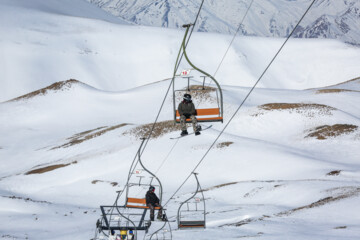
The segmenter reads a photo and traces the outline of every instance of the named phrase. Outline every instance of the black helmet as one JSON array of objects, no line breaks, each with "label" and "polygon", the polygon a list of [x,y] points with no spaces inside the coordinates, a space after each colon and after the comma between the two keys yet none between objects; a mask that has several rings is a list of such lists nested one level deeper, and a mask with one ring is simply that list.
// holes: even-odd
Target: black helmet
[{"label": "black helmet", "polygon": [[191,101],[191,95],[189,94],[184,94],[183,99],[186,101]]},{"label": "black helmet", "polygon": [[154,186],[150,186],[149,189],[151,191],[155,191],[155,187]]}]

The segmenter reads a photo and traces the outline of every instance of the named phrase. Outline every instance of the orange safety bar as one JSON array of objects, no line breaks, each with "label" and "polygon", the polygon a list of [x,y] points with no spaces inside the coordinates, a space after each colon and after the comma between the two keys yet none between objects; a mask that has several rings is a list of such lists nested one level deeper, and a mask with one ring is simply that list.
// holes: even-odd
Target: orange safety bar
[{"label": "orange safety bar", "polygon": [[[196,109],[196,115],[198,116],[215,115],[219,115],[220,113],[220,109],[218,108],[210,108],[208,109]],[[179,117],[180,117],[179,113],[180,112],[176,111],[176,116]]]},{"label": "orange safety bar", "polygon": [[[198,109],[196,110],[196,114],[198,122],[217,121],[223,121],[223,117],[207,117],[205,116],[212,115],[219,115],[220,113],[220,109],[218,108],[210,108],[208,109]],[[176,122],[180,123],[180,116],[178,111],[176,111]],[[190,118],[185,121],[187,122],[191,122]]]},{"label": "orange safety bar", "polygon": [[[131,205],[127,204],[126,207],[133,208],[137,208],[148,209],[150,208],[146,206],[146,199],[132,198],[128,198],[127,201],[127,203],[132,203],[143,204],[141,205]],[[160,207],[155,207],[155,209],[160,209]]]}]

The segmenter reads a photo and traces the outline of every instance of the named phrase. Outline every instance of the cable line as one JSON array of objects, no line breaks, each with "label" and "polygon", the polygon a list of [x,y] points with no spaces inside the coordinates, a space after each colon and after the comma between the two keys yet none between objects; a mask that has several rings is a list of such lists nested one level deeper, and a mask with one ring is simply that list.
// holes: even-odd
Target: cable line
[{"label": "cable line", "polygon": [[[180,47],[175,65],[172,79],[170,83],[164,98],[162,103],[155,120],[151,130],[147,137],[146,136],[147,140],[141,153],[140,154],[142,155],[150,139],[156,124],[158,120],[160,114],[164,105],[166,99],[173,83],[174,83],[175,76],[177,71],[179,67],[184,53],[182,54],[180,58],[179,58],[181,50],[183,47],[184,43],[182,43]],[[205,0],[202,0],[202,2],[200,6],[194,22],[192,25],[192,28],[188,38],[186,42],[185,47],[186,48],[190,39],[196,23],[201,11],[204,1]],[[182,40],[185,41],[185,40],[186,39]]]},{"label": "cable line", "polygon": [[218,66],[214,74],[212,75],[214,76],[216,75],[224,60],[233,42],[241,27],[243,23],[243,22],[247,15],[254,1],[255,0],[251,0],[251,1],[238,27],[229,45]]},{"label": "cable line", "polygon": [[174,143],[172,147],[162,162],[158,168],[155,172],[156,175],[157,173],[161,168],[170,155],[173,150],[177,144],[179,140],[178,138],[175,143]]},{"label": "cable line", "polygon": [[[201,73],[208,77],[210,77],[215,84],[216,84],[219,91],[220,97],[220,110],[221,120],[222,122],[223,114],[223,96],[221,88],[219,84],[215,78],[206,72],[200,69],[193,64],[188,57],[186,51],[185,45],[183,43],[183,53],[187,62],[188,62],[191,67]],[[186,38],[189,27],[188,25],[186,30],[184,38]],[[174,111],[175,109],[175,99],[174,101]],[[190,92],[190,89],[189,90]]]},{"label": "cable line", "polygon": [[165,207],[170,201],[186,182],[187,181],[202,162],[225,130],[243,105],[253,91],[264,75],[277,57],[284,47],[294,32],[313,5],[314,4],[316,0],[312,0],[311,4],[309,6],[300,19],[296,25],[286,39],[275,55],[262,73],[258,79],[248,93],[237,109],[228,122],[219,134],[198,163],[193,170],[185,180],[169,199],[164,205]]},{"label": "cable line", "polygon": [[[212,76],[209,74],[201,70],[194,66],[187,56],[186,52],[186,48],[188,44],[190,38],[194,29],[195,23],[196,23],[200,13],[200,11],[203,5],[204,1],[202,1],[197,15],[194,22],[193,27],[185,44],[184,43],[187,35],[188,27],[187,27],[185,35],[178,54],[174,69],[173,76],[170,86],[174,83],[175,76],[180,64],[182,58],[184,55],[189,64],[193,67],[192,70],[197,70],[202,73],[206,75],[214,80]],[[251,2],[248,7],[245,13],[245,14],[240,22],[236,32],[233,37],[214,75],[214,77],[217,72],[233,42],[243,23],[243,22],[247,15],[251,7],[254,0],[251,0]],[[166,161],[178,142],[177,140],[167,155],[156,172],[157,173],[163,165],[165,161]],[[181,49],[182,47],[183,51],[179,61],[179,56]],[[201,101],[197,104],[197,108],[200,105]],[[153,127],[150,133],[150,136],[154,128],[154,124]],[[169,89],[168,90],[165,97],[166,98],[167,97]],[[185,27],[190,25],[184,25]],[[215,83],[217,84],[216,80]],[[174,108],[176,107],[175,105]]]},{"label": "cable line", "polygon": [[[166,93],[153,125],[151,130],[150,131],[150,132],[146,138],[147,139],[145,144],[143,148],[142,149],[143,144],[144,142],[143,141],[137,152],[131,164],[128,175],[127,181],[123,189],[124,190],[119,191],[118,195],[114,203],[112,208],[111,213],[113,212],[114,208],[118,209],[118,204],[117,202],[120,197],[126,188],[133,173],[133,170],[136,168],[138,161],[136,162],[137,157],[139,157],[140,158],[144,151],[146,147],[148,142],[150,139],[155,127],[164,104],[167,97],[172,84],[175,78],[175,76],[180,64],[184,53],[180,56],[181,50],[184,48],[186,48],[190,39],[201,10],[204,2],[204,0],[203,0],[200,6],[194,22],[192,25],[192,28],[188,38],[187,39],[184,47],[184,43],[185,39],[183,41],[180,47],[175,65],[172,79]],[[166,158],[169,156],[172,150],[175,147],[176,143],[171,150]]]},{"label": "cable line", "polygon": [[[202,2],[200,6],[194,22],[192,25],[192,29],[191,30],[188,38],[187,39],[184,38],[180,46],[176,61],[174,68],[173,76],[170,83],[157,115],[151,130],[150,131],[150,132],[146,138],[147,138],[146,142],[141,152],[137,152],[137,153],[131,166],[132,166],[138,154],[142,155],[150,139],[153,132],[158,119],[170,90],[176,76],[176,73],[180,65],[182,59],[184,55],[183,51],[180,57],[180,55],[182,48],[186,49],[187,46],[191,37],[195,26],[201,11],[204,1],[205,0],[202,0]],[[177,145],[178,141],[177,141],[169,152],[165,159],[161,164],[157,171],[159,171],[159,170],[165,161],[169,156],[176,145]],[[131,175],[129,175],[128,179],[130,179]],[[137,166],[135,165],[134,169]],[[184,43],[185,41],[186,40],[186,43]]]},{"label": "cable line", "polygon": [[[251,1],[241,21],[240,22],[238,27],[230,43],[221,60],[214,74],[213,73],[213,77],[215,77],[224,60],[226,56],[238,33],[251,7],[254,1],[255,0],[251,0]],[[202,100],[201,99],[199,103],[198,101],[197,107],[201,104]],[[210,81],[207,86],[208,88],[210,85]]]},{"label": "cable line", "polygon": [[[214,77],[202,70],[196,67],[190,60],[187,55],[186,51],[187,43],[188,43],[194,28],[194,24],[192,29],[186,42],[185,44],[185,41],[187,37],[187,33],[191,24],[187,24],[182,26],[187,28],[181,45],[183,49],[183,51],[179,61],[179,51],[177,58],[174,70],[173,76],[172,83],[174,82],[174,78],[180,64],[180,61],[184,55],[186,59],[189,64],[192,68],[192,70],[196,70],[211,78],[216,84],[218,84]],[[215,73],[216,74],[228,51],[241,27],[243,22],[247,15],[251,7],[254,0],[251,0],[251,2],[247,8],[246,12],[245,13],[240,22],[236,32],[233,37]],[[163,165],[164,163],[168,158],[177,144],[179,139],[178,139],[160,165],[156,172],[157,173]],[[200,12],[200,10],[199,10],[194,23],[197,23],[196,22]],[[201,9],[204,2],[203,0],[199,8]],[[197,108],[199,106],[202,101],[201,101],[197,104]],[[221,97],[222,99],[222,94],[220,91]],[[221,106],[221,109],[223,109],[223,106]],[[175,108],[177,106],[174,106],[174,110]],[[220,89],[220,86],[217,87]],[[167,96],[168,92],[166,95]]]}]

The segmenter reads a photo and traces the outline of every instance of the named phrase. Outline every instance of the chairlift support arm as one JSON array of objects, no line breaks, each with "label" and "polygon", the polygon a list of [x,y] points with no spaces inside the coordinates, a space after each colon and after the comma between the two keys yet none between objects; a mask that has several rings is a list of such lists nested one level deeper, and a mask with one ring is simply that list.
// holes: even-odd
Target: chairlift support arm
[{"label": "chairlift support arm", "polygon": [[[219,91],[220,99],[220,117],[223,118],[223,97],[222,90],[219,84],[215,78],[206,72],[202,70],[197,67],[192,63],[187,55],[186,51],[186,47],[185,44],[190,27],[194,25],[192,24],[186,24],[182,26],[186,29],[182,43],[182,49],[184,56],[186,60],[192,68],[196,70],[205,75],[204,77],[203,84],[203,88],[204,90],[205,77],[208,77],[212,79],[215,83]],[[174,118],[174,122],[176,122],[176,111],[175,98],[175,94],[173,94],[173,98]],[[179,53],[176,61],[175,68],[176,69],[179,60],[180,52]],[[175,77],[173,77],[173,93],[175,93],[175,84],[174,79]],[[188,85],[188,89],[189,91],[189,87]],[[175,76],[175,72],[174,75]]]},{"label": "chairlift support arm", "polygon": [[185,45],[185,40],[187,36],[190,26],[188,25],[186,25],[186,30],[184,38],[182,45],[184,56],[187,61],[190,65],[191,66],[196,70],[200,72],[206,76],[211,78],[215,83],[217,86],[219,90],[220,96],[221,111],[220,113],[222,118],[223,116],[223,97],[222,90],[219,84],[215,78],[206,72],[196,67],[190,60],[187,55]]}]

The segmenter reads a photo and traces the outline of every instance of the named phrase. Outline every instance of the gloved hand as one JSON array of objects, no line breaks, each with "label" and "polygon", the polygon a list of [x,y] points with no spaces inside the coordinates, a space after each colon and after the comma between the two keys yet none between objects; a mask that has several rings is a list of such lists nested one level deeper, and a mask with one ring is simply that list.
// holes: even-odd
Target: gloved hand
[{"label": "gloved hand", "polygon": [[186,119],[190,118],[191,114],[187,113],[182,114],[184,115]]}]

